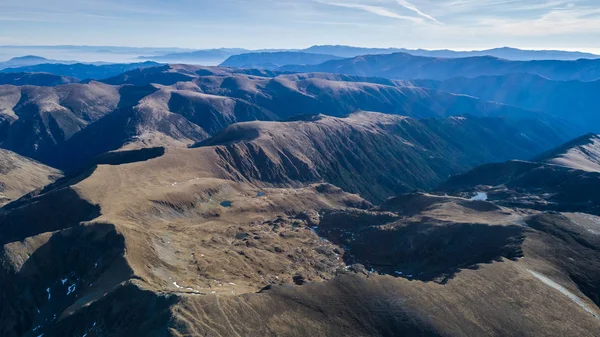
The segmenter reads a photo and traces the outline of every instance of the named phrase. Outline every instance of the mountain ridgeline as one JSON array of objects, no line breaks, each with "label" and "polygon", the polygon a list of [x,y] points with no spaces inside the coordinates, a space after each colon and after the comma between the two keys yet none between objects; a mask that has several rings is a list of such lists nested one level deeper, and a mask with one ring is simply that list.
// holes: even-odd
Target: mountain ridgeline
[{"label": "mountain ridgeline", "polygon": [[393,49],[365,49],[342,46],[316,46],[300,51],[277,50],[248,53],[242,49],[189,50],[136,48],[158,59],[230,58],[221,66],[137,64],[36,64],[36,58],[16,59],[33,72],[0,72],[0,212],[0,337],[82,337],[281,336],[595,336],[600,329],[600,139],[597,133],[598,59],[582,53],[498,49],[481,52],[505,55],[515,61],[469,52],[415,50],[412,55]]},{"label": "mountain ridgeline", "polygon": [[406,53],[394,53],[394,54],[358,56],[354,58],[328,61],[318,65],[292,65],[279,68],[284,71],[340,73],[357,76],[378,77],[400,80],[427,79],[434,80],[444,80],[459,77],[498,76],[516,73],[527,73],[541,76],[553,80],[570,80],[591,81],[600,79],[600,59],[583,59],[566,61],[556,60],[511,61],[490,56],[485,56],[461,58],[437,58],[411,55]]},{"label": "mountain ridgeline", "polygon": [[[467,114],[466,121],[483,117],[500,119],[498,126],[504,126],[517,136],[521,132],[539,142],[539,146],[525,147],[518,157],[523,159],[550,148],[572,137],[575,131],[563,128],[561,122],[553,117],[500,104],[434,90],[418,88],[403,83],[379,79],[370,79],[339,75],[316,74],[278,75],[265,71],[239,71],[226,68],[212,68],[189,66],[171,66],[132,71],[118,77],[105,80],[110,84],[95,82],[52,87],[16,86],[1,86],[0,90],[3,94],[0,139],[2,147],[59,168],[68,170],[85,165],[94,157],[105,152],[125,148],[190,145],[209,138],[234,123],[257,120],[272,121],[284,121],[297,115],[316,114],[344,117],[359,110],[421,118],[442,118]],[[493,160],[505,160],[511,158],[500,155]],[[514,121],[522,121],[519,127]]]}]

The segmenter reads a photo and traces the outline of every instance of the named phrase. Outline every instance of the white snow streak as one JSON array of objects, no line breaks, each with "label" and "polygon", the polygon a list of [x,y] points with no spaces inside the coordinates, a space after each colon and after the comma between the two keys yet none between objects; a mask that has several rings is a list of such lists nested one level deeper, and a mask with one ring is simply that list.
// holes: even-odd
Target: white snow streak
[{"label": "white snow streak", "polygon": [[570,298],[570,299],[596,318],[600,318],[584,301],[564,287],[556,282],[545,276],[541,274],[528,269],[529,272],[535,277],[542,282],[560,292],[564,295]]}]

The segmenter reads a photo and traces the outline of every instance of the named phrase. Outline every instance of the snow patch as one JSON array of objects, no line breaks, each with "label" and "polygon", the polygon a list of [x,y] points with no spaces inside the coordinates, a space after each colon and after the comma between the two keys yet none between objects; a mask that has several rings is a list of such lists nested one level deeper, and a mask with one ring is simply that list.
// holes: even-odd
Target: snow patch
[{"label": "snow patch", "polygon": [[596,318],[600,319],[600,317],[580,298],[561,285],[547,277],[541,274],[534,271],[527,269],[533,276],[547,285],[562,293],[564,295],[570,298],[570,299]]},{"label": "snow patch", "polygon": [[48,295],[47,299],[49,300],[51,299],[51,295],[50,288],[47,288],[46,291]]},{"label": "snow patch", "polygon": [[73,293],[76,289],[76,284],[73,284],[69,286],[67,290],[67,295],[69,295]]}]

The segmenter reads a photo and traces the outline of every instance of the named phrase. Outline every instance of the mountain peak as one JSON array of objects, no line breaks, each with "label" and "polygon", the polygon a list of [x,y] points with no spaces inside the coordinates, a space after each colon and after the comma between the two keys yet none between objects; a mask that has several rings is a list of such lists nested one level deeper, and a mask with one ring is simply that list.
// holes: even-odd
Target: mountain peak
[{"label": "mountain peak", "polygon": [[44,61],[49,59],[46,59],[46,58],[34,55],[24,55],[26,56],[15,57],[9,60],[12,61]]}]

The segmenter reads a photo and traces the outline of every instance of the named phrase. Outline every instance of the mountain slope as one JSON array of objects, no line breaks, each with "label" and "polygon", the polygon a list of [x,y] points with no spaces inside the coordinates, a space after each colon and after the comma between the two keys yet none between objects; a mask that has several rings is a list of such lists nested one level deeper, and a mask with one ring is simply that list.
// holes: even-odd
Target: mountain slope
[{"label": "mountain slope", "polygon": [[[549,124],[535,123],[540,129],[536,131],[528,129],[534,125],[529,122],[523,123],[522,129],[542,145],[536,150],[541,152],[571,137],[573,132],[566,127],[562,121],[546,119],[544,115],[496,103],[485,102],[475,98],[415,87],[404,83],[375,78],[370,79],[339,75],[321,74],[278,75],[269,71],[251,70],[245,71],[226,68],[216,68],[176,65],[131,71],[105,81],[116,85],[93,82],[52,87],[16,86],[0,86],[0,146],[52,166],[67,170],[86,165],[96,156],[108,151],[146,147],[182,147],[204,140],[234,123],[257,120],[286,120],[294,116],[322,114],[344,117],[358,110],[367,110],[419,118],[432,118],[450,116],[496,117],[514,120],[540,120]],[[557,140],[549,140],[556,137],[555,128],[558,124],[563,129]]]},{"label": "mountain slope", "polygon": [[516,73],[526,73],[539,75],[554,80],[572,80],[591,81],[600,79],[600,60],[593,60],[583,59],[572,61],[558,61],[554,60],[538,61],[510,61],[489,56],[460,58],[436,58],[416,56],[404,53],[397,53],[385,55],[366,55],[348,59],[328,61],[320,65],[308,66],[288,66],[280,68],[281,70],[301,72],[318,72],[337,73],[360,76],[368,76],[381,77],[400,80],[425,79],[442,80],[457,77],[495,76]]},{"label": "mountain slope", "polygon": [[487,164],[477,167],[470,171],[451,177],[437,188],[438,192],[457,194],[462,196],[477,193],[485,199],[507,206],[567,212],[582,212],[600,215],[600,172],[598,168],[597,135],[590,134],[576,139],[536,157],[531,161],[510,161],[502,163]]},{"label": "mountain slope", "polygon": [[276,183],[313,182],[323,180],[373,201],[381,201],[392,195],[418,189],[432,188],[451,174],[464,171],[481,163],[498,161],[504,158],[528,158],[540,148],[547,146],[537,140],[545,138],[544,132],[555,132],[537,126],[527,129],[525,124],[536,125],[535,121],[510,122],[506,120],[490,118],[485,119],[452,117],[445,119],[418,120],[400,116],[394,116],[368,112],[360,112],[343,119],[319,116],[293,122],[258,122],[235,124],[198,146],[217,146],[219,156],[247,179]]},{"label": "mountain slope", "polygon": [[53,86],[79,82],[75,78],[45,73],[0,73],[0,85],[8,85],[21,86],[25,85],[44,86]]},{"label": "mountain slope", "polygon": [[35,159],[42,159],[40,154],[52,150],[54,146],[67,140],[90,124],[116,109],[120,102],[119,89],[100,83],[94,82],[89,84],[71,84],[62,86],[48,87],[22,86],[24,87],[1,86],[0,117],[0,139],[2,147]]},{"label": "mountain slope", "polygon": [[562,146],[549,152],[543,154],[535,158],[535,161],[549,163],[574,169],[592,172],[596,172],[600,173],[600,136],[596,134],[588,134],[569,142]]},{"label": "mountain slope", "polygon": [[245,68],[268,69],[275,69],[287,65],[316,65],[331,60],[341,59],[342,58],[332,55],[311,53],[295,52],[265,52],[261,53],[247,53],[231,56],[219,65],[225,67]]},{"label": "mountain slope", "polygon": [[[600,251],[597,235],[580,225],[581,219],[572,214],[537,213],[526,209],[514,210],[483,201],[415,194],[400,196],[374,209],[365,201],[328,184],[286,186],[258,180],[250,182],[218,155],[217,146],[192,149],[173,149],[158,158],[118,165],[101,165],[64,180],[0,212],[0,307],[1,315],[0,334],[10,337],[34,334],[48,336],[81,335],[143,336],[228,335],[304,335],[310,332],[325,336],[350,335],[367,336],[414,335],[427,336],[566,335],[591,336],[598,330]],[[596,231],[598,224],[591,221],[583,224]],[[56,211],[68,206],[77,212]]]},{"label": "mountain slope", "polygon": [[600,108],[600,103],[597,98],[597,94],[600,90],[600,81],[585,82],[577,81],[556,81],[536,75],[528,74],[511,74],[502,76],[482,76],[474,78],[459,77],[442,81],[420,80],[411,81],[414,85],[424,87],[477,97],[486,100],[498,102],[530,110],[541,111],[563,118],[568,118],[570,122],[585,126],[588,131],[596,131],[595,126],[600,125],[600,118],[597,113]]},{"label": "mountain slope", "polygon": [[27,158],[20,156],[13,152],[0,149],[0,207],[6,203],[16,199],[32,191],[43,187],[53,182],[57,179],[61,177],[61,172],[55,169],[46,166]]}]

